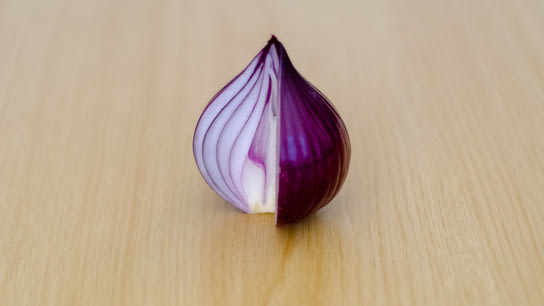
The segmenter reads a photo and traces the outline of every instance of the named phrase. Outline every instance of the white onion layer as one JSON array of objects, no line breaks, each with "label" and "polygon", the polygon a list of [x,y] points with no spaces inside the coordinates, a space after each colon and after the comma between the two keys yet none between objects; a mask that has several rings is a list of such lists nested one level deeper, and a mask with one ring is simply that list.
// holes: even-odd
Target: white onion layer
[{"label": "white onion layer", "polygon": [[[278,162],[278,155],[276,147],[277,133],[276,112],[278,93],[279,56],[275,46],[271,46],[264,59],[260,52],[243,72],[217,94],[208,105],[201,117],[195,131],[193,147],[197,164],[205,180],[217,193],[237,207],[248,213],[276,213],[276,203]],[[254,156],[250,154],[251,147]]]}]

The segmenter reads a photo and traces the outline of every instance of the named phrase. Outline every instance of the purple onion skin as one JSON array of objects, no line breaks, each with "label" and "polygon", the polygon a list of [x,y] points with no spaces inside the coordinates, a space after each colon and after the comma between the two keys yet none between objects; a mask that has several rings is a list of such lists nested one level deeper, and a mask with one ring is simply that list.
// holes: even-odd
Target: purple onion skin
[{"label": "purple onion skin", "polygon": [[281,67],[280,72],[280,97],[279,101],[280,117],[279,146],[280,144],[277,218],[275,222],[277,226],[295,222],[317,211],[329,203],[339,191],[345,180],[347,174],[350,161],[351,150],[349,138],[345,125],[335,109],[325,96],[299,74],[292,64],[282,44],[274,36],[267,44],[274,44],[278,49]]}]

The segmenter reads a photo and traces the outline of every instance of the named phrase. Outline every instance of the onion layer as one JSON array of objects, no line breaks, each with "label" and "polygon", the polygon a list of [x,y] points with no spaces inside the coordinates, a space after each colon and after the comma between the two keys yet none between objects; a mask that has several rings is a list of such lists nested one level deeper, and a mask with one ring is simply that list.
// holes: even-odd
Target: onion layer
[{"label": "onion layer", "polygon": [[276,226],[297,221],[315,212],[330,202],[339,191],[347,175],[351,150],[347,130],[341,118],[325,96],[299,74],[293,66],[282,44],[273,35],[267,44],[242,72],[215,95],[206,107],[197,124],[193,141],[193,150],[197,165],[206,182],[225,200],[247,213],[258,213],[263,212],[276,213]]}]

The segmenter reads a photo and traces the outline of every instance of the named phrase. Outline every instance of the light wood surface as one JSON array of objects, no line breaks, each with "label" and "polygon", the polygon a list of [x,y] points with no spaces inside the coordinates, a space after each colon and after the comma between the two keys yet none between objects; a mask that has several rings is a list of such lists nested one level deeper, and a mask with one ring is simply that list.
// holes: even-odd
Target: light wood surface
[{"label": "light wood surface", "polygon": [[[301,1],[142,1],[0,0],[0,305],[544,305],[544,1]],[[297,69],[331,99],[346,122],[352,141],[352,164],[342,192],[328,207],[297,225],[275,228],[273,215],[246,215],[232,208],[204,183],[192,157],[192,132],[207,101],[251,60],[273,32],[284,43]]]}]

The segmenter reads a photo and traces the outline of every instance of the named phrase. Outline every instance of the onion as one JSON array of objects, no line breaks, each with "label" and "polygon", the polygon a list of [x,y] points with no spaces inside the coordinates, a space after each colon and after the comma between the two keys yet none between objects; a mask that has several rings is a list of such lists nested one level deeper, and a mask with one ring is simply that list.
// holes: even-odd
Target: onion
[{"label": "onion", "polygon": [[282,44],[273,36],[244,70],[215,95],[204,110],[196,126],[193,142],[193,151],[197,165],[205,181],[223,198],[246,213],[275,213],[277,226],[297,221],[315,212],[330,202],[339,191],[347,175],[351,151],[347,130],[338,113],[323,94],[301,76],[293,66]]}]

